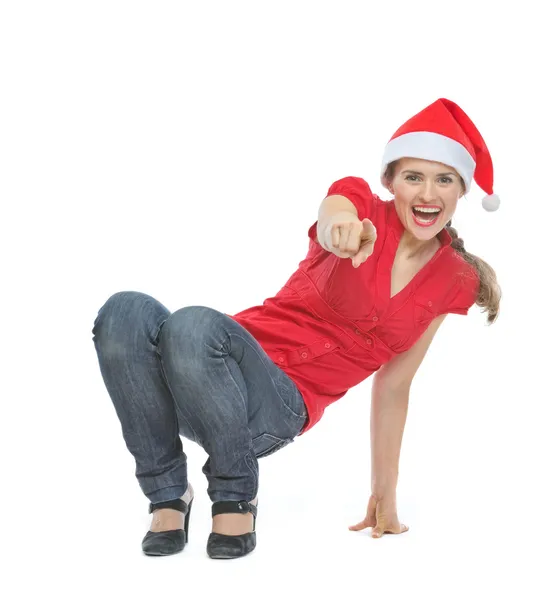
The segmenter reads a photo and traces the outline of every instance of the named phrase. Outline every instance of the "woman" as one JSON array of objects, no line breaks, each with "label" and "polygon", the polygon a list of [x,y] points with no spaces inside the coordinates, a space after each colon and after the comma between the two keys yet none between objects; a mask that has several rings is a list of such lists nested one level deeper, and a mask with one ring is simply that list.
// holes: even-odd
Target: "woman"
[{"label": "woman", "polygon": [[141,546],[147,555],[167,555],[181,551],[186,544],[193,497],[180,435],[199,443],[209,455],[203,468],[212,504],[213,526],[206,546],[210,558],[235,558],[251,552],[256,545],[255,520],[257,513],[258,459],[279,450],[318,423],[326,407],[375,372],[371,412],[372,488],[366,518],[350,530],[372,527],[374,537],[408,530],[398,520],[395,503],[399,455],[411,382],[433,338],[448,313],[465,314],[474,303],[488,310],[488,323],[496,321],[501,293],[492,268],[468,252],[450,224],[460,197],[469,189],[472,178],[489,194],[482,203],[487,210],[496,210],[491,159],[482,137],[465,113],[455,103],[441,98],[407,121],[387,143],[381,171],[382,182],[395,199],[382,202],[362,179],[348,176],[333,183],[320,206],[318,221],[309,228],[309,250],[296,271],[274,297],[232,316],[201,305],[185,307],[173,313],[146,293],[116,292],[100,309],[93,328],[94,341],[104,381],[120,420],[125,441],[136,462],[136,475],[154,518]]}]

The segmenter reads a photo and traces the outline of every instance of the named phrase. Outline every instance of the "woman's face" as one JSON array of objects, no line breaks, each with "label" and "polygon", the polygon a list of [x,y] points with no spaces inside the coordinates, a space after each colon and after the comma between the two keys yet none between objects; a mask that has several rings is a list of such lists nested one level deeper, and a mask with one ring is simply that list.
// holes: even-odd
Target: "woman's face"
[{"label": "woman's face", "polygon": [[[431,239],[436,236],[453,216],[459,199],[464,194],[464,187],[461,178],[454,169],[444,164],[425,160],[408,158],[398,160],[389,189],[395,196],[394,203],[400,220],[406,229],[416,238],[423,241]],[[419,212],[417,208],[422,208],[425,212]]]}]

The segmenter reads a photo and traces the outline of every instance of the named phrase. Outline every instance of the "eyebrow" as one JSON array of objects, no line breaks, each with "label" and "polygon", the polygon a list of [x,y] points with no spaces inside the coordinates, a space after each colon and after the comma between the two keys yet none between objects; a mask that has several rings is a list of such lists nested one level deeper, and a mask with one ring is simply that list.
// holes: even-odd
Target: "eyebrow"
[{"label": "eyebrow", "polygon": [[[412,170],[405,170],[400,174],[409,173],[423,176],[425,175],[421,172],[416,171]],[[438,173],[437,176],[445,176],[450,175],[455,176],[455,173],[451,172],[447,172],[443,173]]]}]

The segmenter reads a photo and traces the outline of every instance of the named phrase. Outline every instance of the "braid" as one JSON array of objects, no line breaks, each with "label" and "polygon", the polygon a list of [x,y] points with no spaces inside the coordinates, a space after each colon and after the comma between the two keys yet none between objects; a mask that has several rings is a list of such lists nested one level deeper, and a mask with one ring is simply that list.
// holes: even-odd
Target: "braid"
[{"label": "braid", "polygon": [[476,302],[477,306],[484,307],[488,312],[488,324],[494,323],[498,316],[500,299],[502,294],[501,289],[497,281],[496,274],[490,265],[480,258],[468,252],[465,248],[463,239],[459,237],[457,230],[452,225],[452,220],[450,220],[445,227],[452,238],[451,246],[463,260],[475,268],[478,274],[480,281],[480,285]]},{"label": "braid", "polygon": [[463,255],[468,254],[464,246],[464,240],[459,236],[457,230],[451,225],[453,220],[449,220],[446,226],[447,231],[451,236],[453,240],[451,246],[459,253]]}]

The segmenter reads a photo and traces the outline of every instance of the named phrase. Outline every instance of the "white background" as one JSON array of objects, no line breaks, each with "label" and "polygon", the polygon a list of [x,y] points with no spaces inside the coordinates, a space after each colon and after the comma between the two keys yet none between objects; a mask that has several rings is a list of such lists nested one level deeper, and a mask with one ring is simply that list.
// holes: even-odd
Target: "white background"
[{"label": "white background", "polygon": [[[2,355],[2,596],[74,598],[287,598],[317,594],[334,598],[432,598],[535,597],[534,581],[528,571],[534,557],[534,253],[534,152],[533,31],[522,3],[438,3],[278,2],[9,1],[0,4],[0,164],[3,340]],[[495,160],[495,190],[503,199],[498,213],[485,213],[480,203],[483,193],[475,184],[453,220],[467,247],[494,267],[503,292],[500,318],[489,328],[476,305],[467,316],[448,316],[413,383],[400,464],[398,515],[410,528],[406,534],[372,539],[370,530],[349,533],[347,526],[364,518],[370,488],[369,379],[327,410],[320,424],[282,452],[262,460],[257,550],[239,561],[210,561],[204,551],[211,523],[202,450],[185,440],[191,480],[197,493],[189,544],[182,554],[160,559],[145,558],[139,544],[151,521],[110,399],[101,379],[91,333],[97,311],[111,294],[125,289],[148,292],[172,310],[197,303],[233,314],[276,293],[307,253],[307,231],[331,182],[348,175],[364,177],[383,198],[378,170],[384,146],[399,125],[440,96],[458,102],[480,128]]]}]

